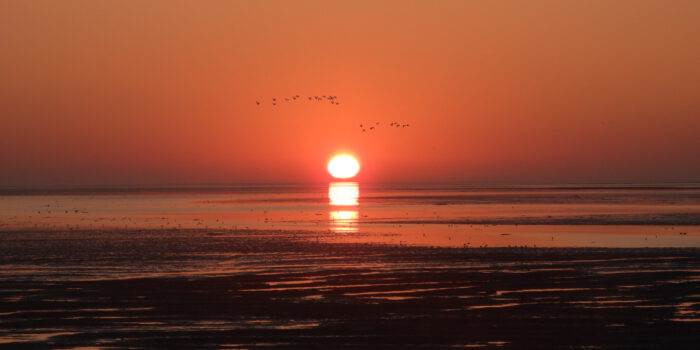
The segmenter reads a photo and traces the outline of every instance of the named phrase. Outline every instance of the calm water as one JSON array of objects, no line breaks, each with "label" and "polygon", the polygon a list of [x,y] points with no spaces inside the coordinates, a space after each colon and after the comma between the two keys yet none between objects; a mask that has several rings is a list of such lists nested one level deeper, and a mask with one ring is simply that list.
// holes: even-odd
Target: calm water
[{"label": "calm water", "polygon": [[700,247],[700,185],[655,186],[545,187],[522,187],[488,188],[460,186],[367,186],[354,182],[337,182],[322,186],[264,186],[211,189],[191,188],[130,191],[111,189],[95,191],[82,190],[64,191],[5,192],[0,198],[0,230],[41,229],[72,231],[78,230],[155,228],[164,230],[195,228],[218,229],[259,229],[308,230],[322,233],[317,239],[330,242],[361,242],[454,247],[497,247],[516,246],[559,247]]},{"label": "calm water", "polygon": [[[700,246],[700,186],[574,187],[529,187],[489,188],[445,186],[400,187],[366,186],[356,183],[332,183],[325,186],[267,186],[206,189],[198,188],[142,190],[3,191],[0,201],[0,348],[173,348],[289,349],[326,348],[549,348],[696,348],[700,318],[700,259],[696,248]],[[676,247],[669,249],[606,249],[602,248]]]}]

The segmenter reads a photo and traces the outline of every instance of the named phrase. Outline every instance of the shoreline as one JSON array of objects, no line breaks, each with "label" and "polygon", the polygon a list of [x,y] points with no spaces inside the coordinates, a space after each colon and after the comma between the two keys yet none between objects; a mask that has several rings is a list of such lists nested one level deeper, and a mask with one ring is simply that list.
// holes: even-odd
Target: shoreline
[{"label": "shoreline", "polygon": [[[46,349],[91,346],[98,348],[166,348],[179,347],[215,348],[266,349],[376,348],[383,349],[476,347],[482,348],[545,349],[598,347],[629,349],[674,348],[692,350],[700,339],[700,248],[459,248],[402,246],[382,244],[328,243],[309,240],[311,232],[254,231],[228,236],[222,231],[192,230],[163,239],[160,229],[143,232],[122,231],[91,236],[95,246],[69,237],[47,242],[46,251],[23,243],[28,250],[0,260],[0,301],[3,329],[0,333],[0,348]],[[8,250],[8,239],[0,239],[0,249]],[[44,238],[35,236],[38,245]]]}]

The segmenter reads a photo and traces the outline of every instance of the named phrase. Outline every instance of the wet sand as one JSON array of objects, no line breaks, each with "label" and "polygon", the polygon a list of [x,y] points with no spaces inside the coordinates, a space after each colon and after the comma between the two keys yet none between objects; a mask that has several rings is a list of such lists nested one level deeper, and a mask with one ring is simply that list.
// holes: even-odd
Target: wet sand
[{"label": "wet sand", "polygon": [[569,349],[695,349],[700,339],[700,248],[438,248],[376,244],[326,243],[324,237],[332,232],[277,230],[39,230],[25,229],[0,232],[0,348],[46,349],[88,347],[103,348],[360,349],[453,348]]},{"label": "wet sand", "polygon": [[589,215],[561,216],[537,216],[513,218],[513,217],[470,218],[452,219],[445,220],[427,219],[418,220],[412,219],[403,219],[377,220],[369,222],[376,223],[401,224],[431,224],[454,225],[575,225],[579,226],[584,225],[615,225],[654,226],[696,226],[700,225],[700,213],[692,212],[694,213],[664,213],[642,214],[607,214]]}]

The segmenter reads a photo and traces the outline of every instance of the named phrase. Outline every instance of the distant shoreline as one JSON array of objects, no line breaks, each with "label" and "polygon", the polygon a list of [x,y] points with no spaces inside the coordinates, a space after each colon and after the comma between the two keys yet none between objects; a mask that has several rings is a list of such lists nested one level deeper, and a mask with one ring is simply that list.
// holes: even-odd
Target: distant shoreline
[{"label": "distant shoreline", "polygon": [[[272,183],[268,184],[199,185],[136,186],[14,186],[0,187],[0,196],[47,195],[89,195],[112,194],[145,194],[152,193],[156,194],[171,193],[244,193],[265,192],[274,189],[275,191],[292,192],[299,190],[316,188],[321,189],[328,187],[328,183],[300,184]],[[690,182],[688,183],[655,183],[607,184],[562,184],[540,185],[480,185],[458,184],[399,184],[361,183],[361,187],[369,189],[383,188],[395,190],[458,190],[479,192],[500,190],[517,192],[537,190],[542,191],[580,191],[603,190],[628,190],[643,191],[666,190],[671,191],[700,190],[700,183]]]}]

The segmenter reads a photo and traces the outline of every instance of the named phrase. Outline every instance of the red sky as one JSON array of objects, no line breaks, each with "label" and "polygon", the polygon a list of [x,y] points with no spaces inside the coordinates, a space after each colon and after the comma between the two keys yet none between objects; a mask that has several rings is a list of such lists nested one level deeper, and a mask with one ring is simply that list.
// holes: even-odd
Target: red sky
[{"label": "red sky", "polygon": [[[355,154],[362,163],[360,182],[542,183],[700,181],[700,2],[696,1],[136,1],[17,1],[0,2],[0,186],[204,184],[255,182],[327,182],[326,161],[341,150]],[[337,95],[341,104],[298,102],[269,106],[270,99],[296,95]],[[362,133],[358,123],[382,122],[377,131]],[[409,129],[388,129],[391,120],[412,124]]]}]

